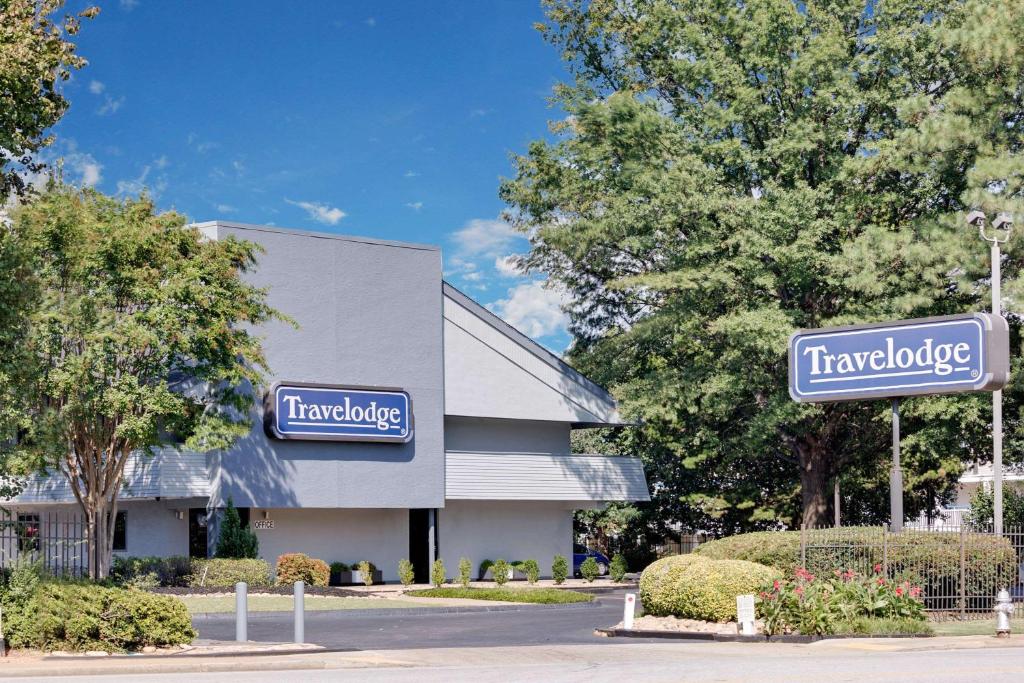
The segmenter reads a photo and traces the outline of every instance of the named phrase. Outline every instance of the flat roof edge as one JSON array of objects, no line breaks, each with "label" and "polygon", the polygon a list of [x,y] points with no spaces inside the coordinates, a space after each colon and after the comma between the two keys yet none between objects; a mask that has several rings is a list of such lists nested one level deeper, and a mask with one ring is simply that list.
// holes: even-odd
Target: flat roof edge
[{"label": "flat roof edge", "polygon": [[386,246],[427,251],[440,252],[441,248],[435,245],[388,240],[342,234],[281,227],[220,220],[189,223],[194,227],[198,228],[221,227],[236,229],[307,237],[319,239],[329,239],[381,246]]}]

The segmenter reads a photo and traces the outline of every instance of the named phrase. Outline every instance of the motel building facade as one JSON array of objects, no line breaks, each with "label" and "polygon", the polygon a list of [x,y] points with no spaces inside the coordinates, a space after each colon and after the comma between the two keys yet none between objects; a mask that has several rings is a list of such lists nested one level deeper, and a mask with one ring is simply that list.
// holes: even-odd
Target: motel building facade
[{"label": "motel building facade", "polygon": [[[126,468],[115,537],[115,555],[212,557],[220,519],[229,497],[258,537],[260,556],[273,565],[280,554],[299,551],[328,562],[372,561],[387,581],[396,581],[398,560],[409,557],[424,581],[432,558],[441,557],[451,569],[464,556],[477,568],[484,559],[536,560],[548,576],[553,555],[573,556],[573,510],[602,506],[605,502],[648,500],[648,487],[638,458],[570,453],[570,431],[622,424],[613,398],[604,390],[442,279],[442,254],[438,247],[211,221],[197,226],[209,239],[239,238],[259,243],[265,250],[248,279],[269,291],[269,303],[298,323],[274,322],[259,330],[271,373],[254,410],[252,431],[228,450],[197,454],[170,447],[152,456],[132,457]],[[3,504],[22,525],[35,525],[43,536],[80,512],[67,483],[59,473],[32,477],[18,497]]]}]

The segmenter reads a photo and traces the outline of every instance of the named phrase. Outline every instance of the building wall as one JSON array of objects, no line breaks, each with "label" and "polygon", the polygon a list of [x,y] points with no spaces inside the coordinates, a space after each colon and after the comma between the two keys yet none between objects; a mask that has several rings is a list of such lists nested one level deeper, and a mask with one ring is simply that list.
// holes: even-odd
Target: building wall
[{"label": "building wall", "polygon": [[407,390],[413,400],[414,439],[407,444],[277,441],[264,434],[261,413],[256,411],[252,432],[221,456],[211,457],[211,507],[222,507],[230,495],[238,507],[352,508],[439,507],[444,502],[443,377],[441,254],[436,248],[225,223],[200,225],[211,238],[223,239],[231,236],[257,242],[264,247],[255,270],[246,276],[255,285],[269,288],[268,303],[293,319],[298,327],[277,321],[259,328],[270,369],[268,384],[276,380],[336,384],[397,387]]},{"label": "building wall", "polygon": [[[274,521],[275,529],[254,531],[260,542],[260,556],[274,566],[277,557],[284,553],[301,552],[329,563],[339,561],[351,564],[363,560],[370,560],[381,570],[385,581],[397,581],[397,562],[409,555],[409,512],[404,509],[305,509],[278,508],[266,510],[268,518]],[[250,521],[263,520],[263,509],[251,509]]]},{"label": "building wall", "polygon": [[445,416],[445,448],[449,451],[532,453],[564,454],[570,452],[570,425],[562,422]]},{"label": "building wall", "polygon": [[542,576],[550,577],[553,555],[562,554],[571,564],[572,554],[572,519],[574,504],[561,502],[448,501],[447,506],[439,512],[438,531],[440,554],[450,574],[455,575],[460,557],[468,557],[473,565],[473,577],[476,578],[480,563],[485,559],[496,560],[500,558],[510,561],[534,559],[538,562]]}]

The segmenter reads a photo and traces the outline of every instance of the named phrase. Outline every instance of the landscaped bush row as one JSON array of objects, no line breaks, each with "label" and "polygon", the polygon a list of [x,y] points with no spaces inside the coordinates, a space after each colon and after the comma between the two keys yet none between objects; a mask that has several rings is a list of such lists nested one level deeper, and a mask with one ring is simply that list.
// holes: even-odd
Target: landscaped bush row
[{"label": "landscaped bush row", "polygon": [[[961,535],[956,533],[887,533],[876,527],[848,527],[807,532],[806,570],[819,575],[831,575],[833,571],[859,567],[864,571],[877,564],[886,563],[888,579],[908,580],[921,586],[924,595],[955,594],[959,579]],[[741,534],[709,542],[698,547],[695,554],[711,559],[734,559],[751,561],[770,566],[789,574],[801,566],[801,531],[770,531]],[[1012,578],[1017,571],[1016,555],[1008,539],[984,534],[966,533],[963,538],[966,564],[967,594],[980,594],[1003,579]]]},{"label": "landscaped bush row", "polygon": [[174,597],[154,595],[143,591],[110,587],[83,582],[60,581],[43,578],[38,566],[24,566],[15,570],[4,584],[0,596],[4,619],[4,634],[10,646],[46,650],[74,650],[133,651],[148,646],[166,646],[190,643],[197,636],[184,603]]},{"label": "landscaped bush row", "polygon": [[593,600],[593,596],[585,593],[564,589],[542,588],[517,588],[501,587],[493,588],[475,587],[471,588],[455,587],[444,587],[409,591],[408,595],[419,597],[450,598],[464,598],[482,600],[492,600],[512,602],[546,604],[560,604],[584,602],[589,602]]},{"label": "landscaped bush row", "polygon": [[639,584],[640,596],[645,612],[657,616],[671,616],[716,622],[727,622],[736,618],[736,595],[756,594],[764,585],[782,577],[781,572],[770,567],[742,560],[713,560],[690,554],[664,558],[649,565],[642,573]]},{"label": "landscaped bush row", "polygon": [[289,584],[302,579],[309,587],[352,582],[344,573],[363,569],[361,580],[370,585],[377,570],[373,563],[365,561],[356,563],[354,567],[338,562],[328,565],[322,561],[297,552],[280,556],[273,573],[267,561],[260,559],[191,559],[181,556],[161,557],[114,557],[109,578],[117,586],[143,589],[161,587],[232,587],[239,582],[245,582],[251,587],[267,587],[272,583]]}]

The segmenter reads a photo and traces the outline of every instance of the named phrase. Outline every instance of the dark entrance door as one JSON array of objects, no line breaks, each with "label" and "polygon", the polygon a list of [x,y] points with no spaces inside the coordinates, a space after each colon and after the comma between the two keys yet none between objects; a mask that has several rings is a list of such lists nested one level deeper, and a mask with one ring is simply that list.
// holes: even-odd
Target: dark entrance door
[{"label": "dark entrance door", "polygon": [[430,570],[429,525],[429,509],[409,509],[409,558],[413,565],[416,583],[428,583]]},{"label": "dark entrance door", "polygon": [[207,512],[206,508],[189,508],[189,556],[195,558],[207,558]]}]

